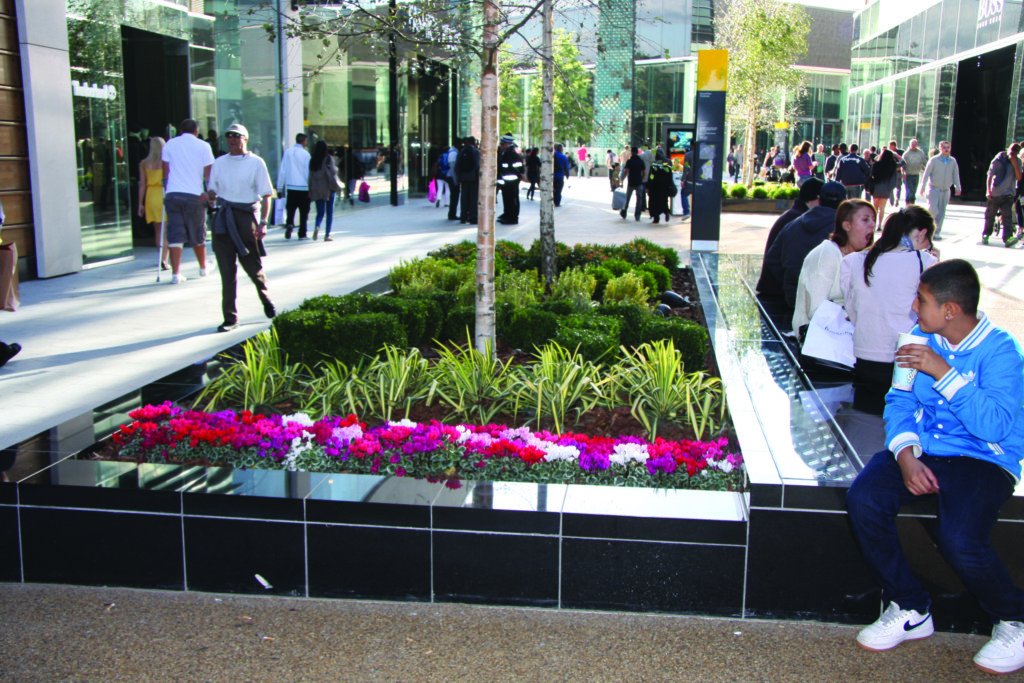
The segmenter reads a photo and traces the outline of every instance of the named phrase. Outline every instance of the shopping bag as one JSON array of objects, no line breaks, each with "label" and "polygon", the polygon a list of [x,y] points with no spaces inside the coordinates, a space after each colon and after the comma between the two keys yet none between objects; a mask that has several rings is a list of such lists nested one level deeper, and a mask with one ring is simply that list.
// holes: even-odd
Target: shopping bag
[{"label": "shopping bag", "polygon": [[616,189],[613,193],[613,202],[612,206],[613,210],[621,211],[626,205],[626,192],[620,189]]},{"label": "shopping bag", "polygon": [[0,246],[0,306],[3,310],[12,312],[16,311],[20,303],[17,268],[18,256],[16,244],[12,243]]},{"label": "shopping bag", "polygon": [[431,179],[428,185],[428,203],[434,203],[437,199],[437,188],[435,179]]},{"label": "shopping bag", "polygon": [[853,323],[847,319],[846,313],[842,306],[826,299],[816,309],[808,326],[801,351],[802,355],[838,369],[852,369],[856,362],[853,337],[854,329]]},{"label": "shopping bag", "polygon": [[358,197],[359,201],[365,203],[370,203],[370,198],[369,191],[370,187],[366,181],[364,181],[359,185]]},{"label": "shopping bag", "polygon": [[283,196],[273,199],[274,203],[273,218],[272,225],[278,226],[285,224],[286,204]]}]

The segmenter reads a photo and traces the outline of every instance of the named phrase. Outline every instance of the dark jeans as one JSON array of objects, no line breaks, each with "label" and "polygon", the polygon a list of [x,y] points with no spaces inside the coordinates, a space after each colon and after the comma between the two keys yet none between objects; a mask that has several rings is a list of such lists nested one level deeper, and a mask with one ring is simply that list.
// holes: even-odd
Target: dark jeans
[{"label": "dark jeans", "polygon": [[[940,490],[936,495],[939,509],[935,531],[939,550],[984,609],[997,620],[1024,621],[1024,592],[1015,585],[1003,562],[991,547],[990,533],[1004,504],[1013,493],[1015,482],[1010,474],[997,465],[969,457],[941,457],[924,454],[919,460],[935,474]],[[896,527],[896,517],[901,507],[918,498],[905,487],[901,470],[890,451],[882,451],[876,454],[855,480],[846,498],[850,521],[868,567],[881,587],[884,605],[894,601],[903,609],[913,609],[923,614],[929,612],[930,598],[913,573],[902,549]]]},{"label": "dark jeans", "polygon": [[1014,195],[1001,195],[988,198],[984,219],[983,237],[988,237],[993,233],[996,216],[1000,216],[1002,223],[1002,234],[1004,242],[1009,240],[1016,232],[1012,214],[1012,208],[1014,201]]},{"label": "dark jeans", "polygon": [[254,213],[241,210],[233,209],[238,233],[249,254],[243,257],[239,255],[228,233],[214,233],[212,241],[213,249],[217,262],[222,284],[222,304],[223,322],[230,325],[238,322],[236,302],[237,288],[237,270],[236,259],[255,286],[261,303],[265,305],[271,302],[255,235],[256,219]]},{"label": "dark jeans", "polygon": [[460,186],[453,178],[444,178],[449,188],[449,206],[448,219],[453,220],[458,217],[459,208]]},{"label": "dark jeans", "polygon": [[294,224],[294,220],[296,209],[298,210],[300,219],[298,238],[305,238],[307,233],[308,219],[310,208],[310,199],[308,190],[296,190],[288,189],[286,192],[286,237],[290,237]]},{"label": "dark jeans", "polygon": [[560,206],[563,188],[566,178],[557,176],[553,178],[553,202],[555,207]]},{"label": "dark jeans", "polygon": [[645,185],[641,183],[640,185],[627,184],[626,199],[625,205],[621,211],[622,214],[628,214],[628,210],[631,199],[634,192],[636,193],[635,218],[638,220],[644,208],[645,189]]},{"label": "dark jeans", "polygon": [[686,216],[690,215],[691,211],[689,197],[689,190],[685,191],[680,191],[680,199],[682,212],[682,216]]},{"label": "dark jeans", "polygon": [[478,222],[477,210],[478,196],[478,182],[467,182],[465,181],[460,183],[461,189],[461,221],[464,222],[474,224]]},{"label": "dark jeans", "polygon": [[909,174],[905,176],[906,196],[906,202],[909,204],[916,202],[916,197],[919,181],[919,175],[913,175]]},{"label": "dark jeans", "polygon": [[325,237],[330,236],[332,225],[336,193],[331,191],[329,199],[325,200],[315,200],[316,213],[315,226],[319,228],[326,213]]}]

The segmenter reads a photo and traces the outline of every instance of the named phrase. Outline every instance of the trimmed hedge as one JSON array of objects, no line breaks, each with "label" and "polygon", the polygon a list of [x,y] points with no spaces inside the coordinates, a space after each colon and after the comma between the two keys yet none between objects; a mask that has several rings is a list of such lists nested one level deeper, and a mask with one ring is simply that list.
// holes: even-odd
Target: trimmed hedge
[{"label": "trimmed hedge", "polygon": [[343,316],[327,311],[298,310],[282,312],[273,321],[278,333],[280,347],[291,359],[311,364],[325,357],[339,360],[349,365],[361,362],[364,358],[375,356],[386,343],[403,348],[408,346],[408,338],[398,315],[387,313],[365,313]]},{"label": "trimmed hedge", "polygon": [[534,346],[541,346],[555,337],[559,327],[559,315],[539,308],[531,307],[514,311],[509,319],[506,330],[500,330],[505,340],[511,347],[525,351],[532,351]]},{"label": "trimmed hedge", "polygon": [[644,343],[661,339],[672,339],[674,347],[680,351],[686,372],[693,372],[703,370],[709,346],[709,336],[707,330],[695,322],[681,318],[660,318],[654,317],[646,320],[640,332],[639,343]]}]

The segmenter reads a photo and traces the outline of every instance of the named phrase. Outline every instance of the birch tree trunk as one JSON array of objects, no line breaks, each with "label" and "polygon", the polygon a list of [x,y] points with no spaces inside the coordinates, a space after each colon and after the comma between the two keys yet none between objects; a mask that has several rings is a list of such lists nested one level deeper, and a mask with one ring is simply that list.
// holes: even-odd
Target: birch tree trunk
[{"label": "birch tree trunk", "polygon": [[540,214],[541,269],[548,291],[557,276],[553,195],[553,97],[554,91],[553,60],[553,21],[552,0],[544,0],[542,20],[542,163],[539,182],[541,195]]},{"label": "birch tree trunk", "polygon": [[749,188],[752,187],[755,178],[754,171],[754,159],[756,136],[756,127],[752,122],[748,121],[746,125],[745,143],[743,153],[745,157],[743,161],[744,184]]},{"label": "birch tree trunk", "polygon": [[484,51],[482,61],[480,98],[482,106],[480,153],[481,157],[478,202],[478,220],[475,317],[475,348],[482,353],[495,353],[495,305],[494,288],[495,268],[494,259],[495,237],[495,199],[497,170],[497,149],[499,93],[497,67],[499,44],[498,38],[499,8],[496,0],[483,0],[483,35]]}]

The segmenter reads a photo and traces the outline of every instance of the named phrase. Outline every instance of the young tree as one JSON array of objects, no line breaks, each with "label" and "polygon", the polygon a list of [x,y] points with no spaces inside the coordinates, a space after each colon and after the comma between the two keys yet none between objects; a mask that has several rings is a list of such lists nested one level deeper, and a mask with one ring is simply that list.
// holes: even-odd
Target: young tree
[{"label": "young tree", "polygon": [[[591,92],[593,75],[584,68],[573,35],[561,29],[556,29],[553,36],[553,56],[552,67],[554,75],[553,93],[554,127],[560,140],[574,146],[580,139],[586,141],[591,138],[594,116]],[[533,79],[530,96],[530,122],[542,121],[543,80]]]},{"label": "young tree", "polygon": [[809,17],[801,6],[776,0],[727,0],[721,12],[716,11],[715,29],[716,47],[729,50],[729,66],[727,100],[727,116],[737,128],[743,127],[745,131],[743,176],[749,188],[753,182],[753,155],[758,128],[770,125],[780,117],[780,104],[784,96],[800,89],[804,76],[792,66],[807,52],[807,35],[809,31]]}]

